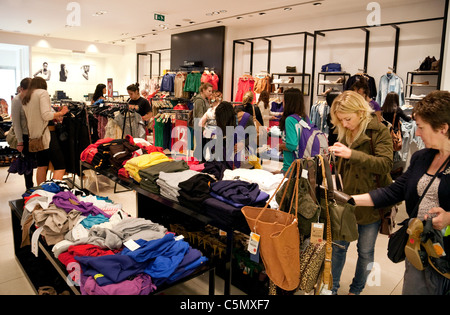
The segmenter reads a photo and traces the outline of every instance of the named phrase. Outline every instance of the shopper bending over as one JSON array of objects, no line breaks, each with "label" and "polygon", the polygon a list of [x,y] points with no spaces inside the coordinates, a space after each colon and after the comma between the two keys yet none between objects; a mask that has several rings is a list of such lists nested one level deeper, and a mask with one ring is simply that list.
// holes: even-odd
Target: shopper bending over
[{"label": "shopper bending over", "polygon": [[[430,180],[437,172],[441,168],[440,172],[426,193],[418,209],[417,218],[421,220],[431,219],[434,229],[449,233],[450,219],[450,165],[448,161],[450,154],[450,93],[446,91],[433,91],[417,104],[413,110],[413,116],[417,125],[416,135],[422,138],[426,148],[415,153],[411,158],[410,166],[405,173],[401,176],[390,186],[372,191],[367,194],[353,196],[357,205],[366,206],[373,206],[379,208],[405,201],[407,214],[411,217],[412,213]],[[448,294],[450,287],[450,280],[438,273],[430,265],[421,271],[417,270],[406,257],[403,290],[404,295],[418,294],[423,295],[441,295]],[[444,249],[447,254],[445,259],[450,260],[450,236],[445,236],[444,241]]]},{"label": "shopper bending over", "polygon": [[42,77],[36,77],[31,80],[29,88],[22,100],[23,107],[27,120],[27,125],[29,133],[29,139],[38,138],[43,137],[44,150],[40,151],[36,153],[37,161],[38,165],[36,175],[37,184],[39,185],[46,180],[48,167],[50,162],[52,163],[54,168],[53,179],[62,180],[65,173],[65,163],[64,156],[59,145],[58,139],[53,122],[54,119],[60,119],[69,111],[67,106],[63,106],[59,112],[54,112],[52,109],[49,95],[47,91],[47,83]]},{"label": "shopper bending over", "polygon": [[[349,195],[368,192],[378,187],[384,187],[392,183],[390,173],[393,163],[393,149],[392,140],[388,128],[378,120],[364,97],[354,91],[345,91],[334,100],[331,109],[332,124],[336,126],[338,133],[338,141],[329,150],[339,157],[338,170],[343,182],[343,191]],[[357,246],[358,250],[358,258],[354,277],[350,289],[350,294],[360,294],[363,290],[368,276],[371,270],[371,266],[374,261],[374,249],[381,221],[380,211],[371,207],[357,207],[355,211],[359,235]],[[339,245],[333,247],[332,264],[333,286],[333,292],[336,293],[340,286],[339,282],[346,258],[347,250],[350,243],[345,241],[333,241]]]}]

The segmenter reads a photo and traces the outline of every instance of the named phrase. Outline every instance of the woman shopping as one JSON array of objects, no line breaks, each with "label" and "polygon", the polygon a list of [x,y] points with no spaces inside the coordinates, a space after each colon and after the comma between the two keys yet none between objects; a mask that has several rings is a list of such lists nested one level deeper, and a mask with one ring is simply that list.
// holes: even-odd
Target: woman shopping
[{"label": "woman shopping", "polygon": [[[343,191],[349,195],[362,193],[391,184],[390,172],[393,164],[393,149],[392,140],[388,129],[378,119],[373,110],[363,96],[354,91],[345,91],[334,100],[330,111],[332,123],[338,131],[338,142],[328,149],[339,158],[337,172],[341,175],[343,183]],[[358,295],[362,292],[374,261],[374,249],[381,221],[380,211],[371,207],[356,207],[355,212],[359,235],[357,243],[358,258],[354,277],[348,294]],[[344,241],[334,241],[332,261],[333,293],[337,293],[340,286],[340,278],[346,259],[347,249],[351,243]]]},{"label": "woman shopping", "polygon": [[54,166],[53,179],[62,180],[65,173],[65,163],[64,156],[60,148],[53,122],[54,119],[60,119],[69,111],[67,106],[63,106],[59,112],[54,112],[51,106],[50,97],[47,91],[47,83],[42,77],[34,77],[31,81],[28,89],[22,100],[23,107],[27,121],[27,125],[29,133],[29,139],[36,139],[42,137],[44,150],[39,151],[36,153],[38,165],[36,175],[36,183],[39,185],[46,180],[47,171],[50,161]]},{"label": "woman shopping", "polygon": [[[401,176],[390,186],[372,191],[366,194],[353,196],[356,203],[361,206],[373,206],[379,208],[405,201],[406,208],[409,218],[409,229],[422,228],[417,222],[416,217],[419,221],[430,220],[433,228],[443,235],[444,250],[447,254],[443,259],[444,264],[450,265],[450,208],[450,113],[450,93],[446,91],[433,91],[417,104],[413,110],[413,116],[417,125],[416,136],[421,136],[426,148],[415,153],[411,158],[410,166],[405,173]],[[450,280],[427,263],[422,270],[417,269],[411,262],[407,255],[405,261],[405,270],[403,288],[403,295],[441,295],[448,294],[450,287]]]},{"label": "woman shopping", "polygon": [[308,119],[305,113],[304,97],[299,89],[293,88],[285,91],[284,94],[284,111],[280,121],[280,125],[279,125],[282,135],[283,142],[280,144],[278,149],[283,152],[283,166],[281,172],[286,173],[295,158],[295,151],[298,150],[298,146],[300,134],[296,131],[302,128],[298,127],[299,121],[289,116],[296,114],[303,119]]}]

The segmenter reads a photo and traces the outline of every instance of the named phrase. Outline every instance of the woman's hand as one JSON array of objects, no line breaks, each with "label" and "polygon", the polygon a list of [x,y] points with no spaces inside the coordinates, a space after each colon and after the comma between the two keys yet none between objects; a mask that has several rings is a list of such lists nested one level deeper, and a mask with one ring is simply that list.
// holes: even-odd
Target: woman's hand
[{"label": "woman's hand", "polygon": [[345,158],[346,159],[350,159],[352,151],[352,150],[343,144],[339,142],[336,142],[334,145],[329,148],[329,151],[334,153],[336,156]]},{"label": "woman's hand", "polygon": [[445,228],[450,225],[450,213],[445,211],[443,208],[437,207],[435,208],[430,209],[427,215],[425,215],[424,219],[427,220],[430,216],[430,214],[432,218],[433,228],[437,230],[441,230]]},{"label": "woman's hand", "polygon": [[288,151],[285,143],[280,143],[278,147],[279,152],[286,151]]}]

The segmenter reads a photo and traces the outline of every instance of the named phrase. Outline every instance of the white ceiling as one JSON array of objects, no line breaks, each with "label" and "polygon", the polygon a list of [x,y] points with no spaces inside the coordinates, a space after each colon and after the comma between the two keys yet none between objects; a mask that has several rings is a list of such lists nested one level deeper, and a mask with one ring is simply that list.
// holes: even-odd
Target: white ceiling
[{"label": "white ceiling", "polygon": [[[177,33],[220,25],[249,27],[250,26],[267,25],[281,21],[286,22],[320,16],[328,16],[340,13],[365,10],[367,5],[371,1],[353,0],[245,0],[230,0],[226,1],[206,0],[143,0],[130,0],[126,1],[112,0],[79,0],[74,2],[57,0],[0,0],[0,31],[34,35],[94,42],[122,44],[133,40],[138,43],[147,42],[152,38],[163,33]],[[424,0],[376,0],[385,9],[390,7],[420,2]],[[159,13],[165,15],[165,22],[154,21],[154,13]],[[80,16],[79,25],[71,27],[67,25],[77,22],[76,16]],[[76,8],[67,6],[72,3],[79,6],[79,15]],[[103,15],[94,16],[96,12],[106,11]],[[163,30],[160,24],[165,24],[168,29]],[[220,14],[211,14],[222,10]],[[288,12],[285,8],[292,8]],[[266,14],[260,16],[261,11]]]}]

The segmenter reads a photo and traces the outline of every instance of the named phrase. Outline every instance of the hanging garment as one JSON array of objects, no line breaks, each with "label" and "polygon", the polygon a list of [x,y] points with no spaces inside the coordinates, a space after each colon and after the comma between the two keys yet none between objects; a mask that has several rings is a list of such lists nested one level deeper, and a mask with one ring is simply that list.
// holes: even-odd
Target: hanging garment
[{"label": "hanging garment", "polygon": [[357,81],[363,76],[367,79],[370,90],[370,95],[368,96],[374,100],[377,96],[377,89],[376,85],[375,80],[374,78],[367,74],[363,74],[359,73],[350,77],[346,82],[344,86],[344,91],[347,90],[351,90],[353,84]]},{"label": "hanging garment", "polygon": [[253,77],[249,75],[244,75],[239,78],[238,86],[238,90],[235,97],[235,102],[242,102],[244,94],[249,91],[252,91],[254,94],[254,99],[256,99],[256,94],[255,96],[254,89],[255,81]]},{"label": "hanging garment", "polygon": [[199,92],[199,88],[201,84],[201,80],[202,74],[199,72],[192,72],[187,75],[185,83],[184,88],[183,90],[186,92],[192,92],[197,93]]},{"label": "hanging garment", "polygon": [[399,106],[403,106],[405,103],[404,90],[404,86],[402,78],[397,75],[393,73],[388,73],[380,78],[379,89],[376,101],[381,106],[383,106],[386,97],[389,92],[396,92],[399,96]]},{"label": "hanging garment", "polygon": [[176,74],[174,73],[168,73],[164,75],[161,82],[160,91],[173,92],[174,92],[174,82]]}]

